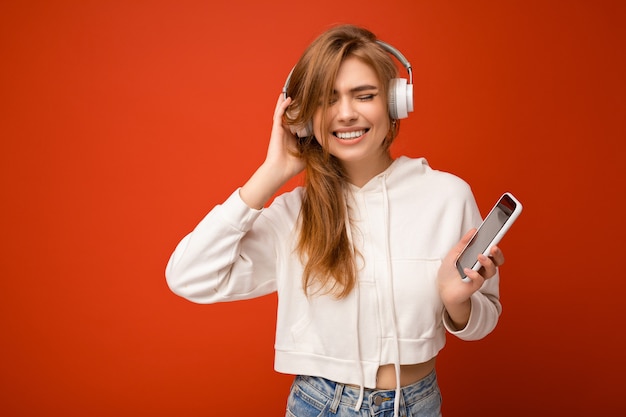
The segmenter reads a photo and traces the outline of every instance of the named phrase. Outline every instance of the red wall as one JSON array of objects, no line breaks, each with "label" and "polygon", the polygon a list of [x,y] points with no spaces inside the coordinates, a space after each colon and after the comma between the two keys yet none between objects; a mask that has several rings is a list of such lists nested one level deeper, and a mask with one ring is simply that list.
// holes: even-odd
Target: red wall
[{"label": "red wall", "polygon": [[427,157],[435,168],[454,172],[470,182],[484,212],[505,189],[515,193],[526,209],[502,244],[508,261],[502,268],[503,317],[497,330],[482,342],[464,343],[451,338],[438,363],[447,416],[616,415],[626,411],[622,395],[626,345],[622,333],[626,287],[623,269],[625,224],[623,219],[626,94],[626,9],[622,1],[374,1],[246,1],[4,1],[0,4],[1,267],[0,302],[0,413],[4,416],[137,416],[282,415],[291,378],[272,371],[275,296],[225,305],[197,306],[173,295],[166,287],[163,270],[174,245],[208,210],[241,184],[264,158],[275,100],[293,63],[312,38],[334,22],[365,24],[408,56],[415,69],[416,110],[404,124],[394,152]]}]

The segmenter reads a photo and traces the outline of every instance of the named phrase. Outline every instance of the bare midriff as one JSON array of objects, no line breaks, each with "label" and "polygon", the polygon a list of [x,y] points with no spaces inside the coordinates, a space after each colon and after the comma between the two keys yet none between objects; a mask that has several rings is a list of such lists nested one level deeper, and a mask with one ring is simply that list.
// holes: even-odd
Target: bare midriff
[{"label": "bare midriff", "polygon": [[[400,385],[403,387],[414,383],[426,377],[435,367],[435,358],[429,359],[429,361],[417,364],[405,365],[401,365],[400,370]],[[396,389],[396,383],[395,368],[393,364],[387,364],[379,367],[377,375],[377,389],[387,390]]]}]

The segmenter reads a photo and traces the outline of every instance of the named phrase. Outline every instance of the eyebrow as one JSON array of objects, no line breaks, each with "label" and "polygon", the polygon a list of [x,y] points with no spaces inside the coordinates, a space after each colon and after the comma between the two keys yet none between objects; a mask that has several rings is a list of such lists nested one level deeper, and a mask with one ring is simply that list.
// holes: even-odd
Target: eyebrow
[{"label": "eyebrow", "polygon": [[[350,93],[356,93],[366,91],[374,90],[378,90],[378,87],[370,85],[360,85],[349,90]],[[333,90],[333,94],[337,94],[337,90]]]}]

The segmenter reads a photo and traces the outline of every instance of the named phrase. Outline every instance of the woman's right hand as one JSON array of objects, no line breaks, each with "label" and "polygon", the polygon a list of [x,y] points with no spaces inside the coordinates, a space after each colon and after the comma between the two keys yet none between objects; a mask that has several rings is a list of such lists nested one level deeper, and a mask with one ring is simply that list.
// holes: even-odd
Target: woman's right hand
[{"label": "woman's right hand", "polygon": [[302,171],[305,166],[304,161],[298,155],[297,142],[298,138],[292,133],[289,127],[284,123],[283,118],[285,112],[292,101],[290,97],[285,99],[281,92],[277,101],[273,118],[273,122],[267,154],[264,164],[270,165],[277,175],[281,177],[285,182]]},{"label": "woman's right hand", "polygon": [[263,163],[240,190],[240,195],[242,199],[249,207],[259,209],[276,193],[281,186],[304,169],[306,163],[298,155],[297,138],[283,121],[283,115],[291,102],[291,98],[285,99],[281,93],[278,99],[273,117],[272,129],[266,158]]}]

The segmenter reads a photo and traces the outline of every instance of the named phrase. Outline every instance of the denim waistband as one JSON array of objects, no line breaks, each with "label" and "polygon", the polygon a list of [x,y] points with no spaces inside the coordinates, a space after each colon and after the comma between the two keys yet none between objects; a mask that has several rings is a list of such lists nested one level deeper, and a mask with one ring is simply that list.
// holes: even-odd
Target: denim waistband
[{"label": "denim waistband", "polygon": [[[337,408],[339,404],[351,407],[356,407],[360,394],[360,388],[335,382],[321,377],[303,376],[297,376],[293,384],[298,384],[306,391],[311,393],[311,389],[318,395],[329,400],[333,400],[331,408]],[[436,373],[434,369],[429,375],[414,383],[401,388],[401,393],[400,404],[401,408],[408,406],[431,394],[433,390],[437,390],[436,377]],[[361,409],[370,409],[374,413],[388,409],[393,411],[396,390],[387,390],[371,389],[365,388]]]}]

